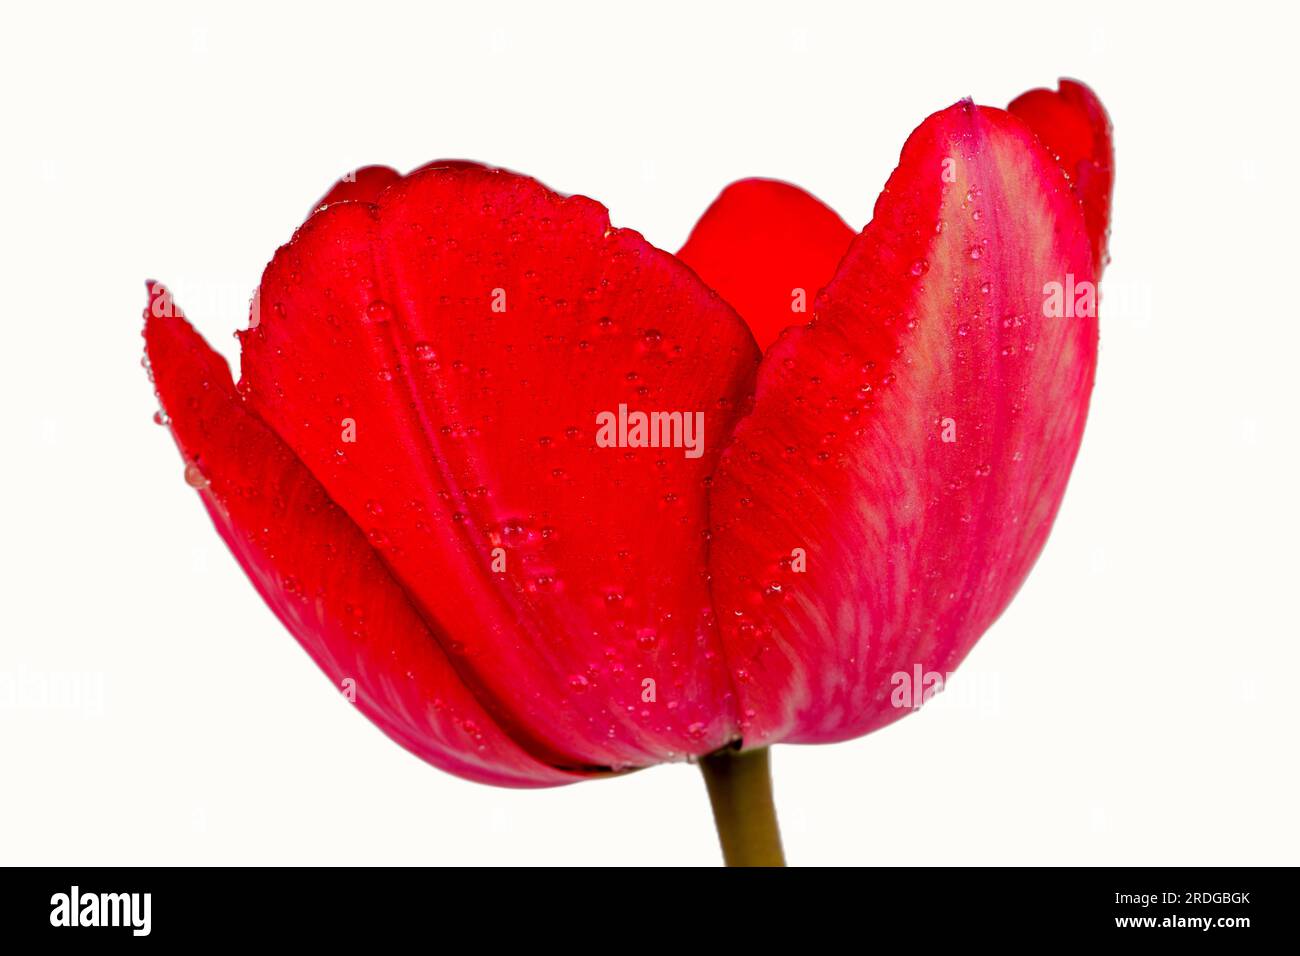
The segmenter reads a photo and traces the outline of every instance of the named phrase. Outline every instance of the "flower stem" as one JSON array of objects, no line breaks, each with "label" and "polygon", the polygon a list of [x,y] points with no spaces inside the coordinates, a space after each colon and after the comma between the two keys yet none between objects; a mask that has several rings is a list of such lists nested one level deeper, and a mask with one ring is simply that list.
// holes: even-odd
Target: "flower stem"
[{"label": "flower stem", "polygon": [[700,764],[708,791],[725,862],[728,867],[785,866],[772,792],[768,747],[744,751],[730,749],[718,751],[701,759]]}]

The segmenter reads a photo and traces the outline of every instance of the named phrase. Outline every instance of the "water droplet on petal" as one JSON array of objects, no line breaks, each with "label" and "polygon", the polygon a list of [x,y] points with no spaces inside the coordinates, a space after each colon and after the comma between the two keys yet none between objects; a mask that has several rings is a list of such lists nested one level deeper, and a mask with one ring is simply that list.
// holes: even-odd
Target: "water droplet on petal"
[{"label": "water droplet on petal", "polygon": [[199,466],[195,463],[189,463],[185,469],[184,476],[187,484],[196,489],[202,489],[207,488],[210,484],[209,480],[203,473]]}]

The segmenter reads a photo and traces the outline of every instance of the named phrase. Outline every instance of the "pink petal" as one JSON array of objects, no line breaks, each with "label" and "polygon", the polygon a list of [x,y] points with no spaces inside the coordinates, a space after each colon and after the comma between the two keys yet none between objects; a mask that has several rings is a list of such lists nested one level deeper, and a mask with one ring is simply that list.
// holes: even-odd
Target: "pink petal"
[{"label": "pink petal", "polygon": [[753,412],[739,423],[713,480],[711,568],[717,612],[739,686],[746,744],[831,741],[862,735],[907,712],[891,700],[898,674],[950,672],[1010,601],[1041,549],[1058,508],[1081,438],[1096,361],[1096,315],[1045,316],[1045,287],[1054,281],[1079,289],[1096,279],[1089,236],[1079,203],[1056,162],[1024,123],[1005,112],[964,102],[930,117],[912,134],[867,226],[818,301],[810,324],[786,333],[763,357]]}]

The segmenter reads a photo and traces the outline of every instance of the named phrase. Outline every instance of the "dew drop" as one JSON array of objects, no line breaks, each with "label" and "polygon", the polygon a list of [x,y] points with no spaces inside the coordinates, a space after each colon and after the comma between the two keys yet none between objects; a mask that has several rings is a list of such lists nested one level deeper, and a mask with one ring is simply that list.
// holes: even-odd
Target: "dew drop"
[{"label": "dew drop", "polygon": [[208,479],[196,463],[191,463],[186,466],[184,474],[185,480],[188,485],[196,489],[203,489],[209,487],[210,483]]}]

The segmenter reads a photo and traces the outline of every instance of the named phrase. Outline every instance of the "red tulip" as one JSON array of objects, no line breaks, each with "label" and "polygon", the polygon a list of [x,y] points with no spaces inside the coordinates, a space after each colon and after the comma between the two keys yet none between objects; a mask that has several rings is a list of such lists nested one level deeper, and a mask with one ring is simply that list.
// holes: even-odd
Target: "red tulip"
[{"label": "red tulip", "polygon": [[266,268],[243,342],[240,384],[152,282],[144,336],[162,410],[214,523],[268,604],[320,665],[388,735],[433,764],[470,779],[514,787],[555,785],[684,758],[702,758],[729,860],[767,863],[780,858],[767,793],[767,745],[855,738],[909,711],[891,704],[892,674],[952,670],[1008,603],[1045,543],[1081,439],[1096,359],[1095,285],[1102,267],[1111,182],[1109,122],[1090,90],[1071,82],[1020,97],[1008,112],[961,102],[928,118],[911,136],[866,228],[857,236],[814,197],[782,183],[750,179],[727,188],[675,258],[609,221],[604,207],[509,172],[462,162],[433,163],[406,176],[373,166],[336,185]]}]

